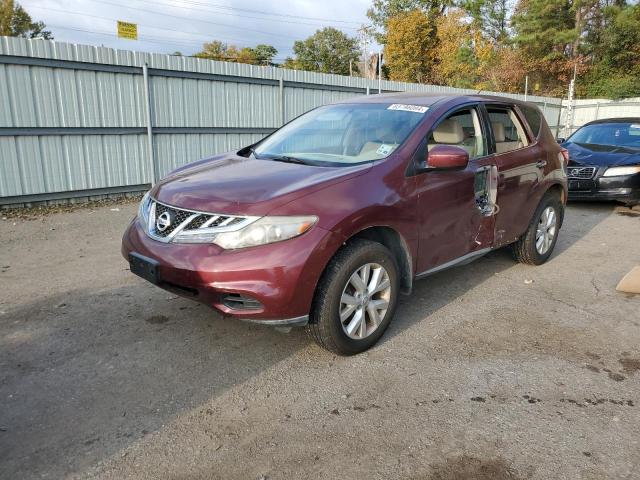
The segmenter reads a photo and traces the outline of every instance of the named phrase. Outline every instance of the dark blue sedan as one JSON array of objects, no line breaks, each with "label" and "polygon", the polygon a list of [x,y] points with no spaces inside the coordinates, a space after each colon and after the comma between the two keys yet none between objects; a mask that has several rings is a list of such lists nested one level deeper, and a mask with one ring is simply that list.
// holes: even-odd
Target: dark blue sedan
[{"label": "dark blue sedan", "polygon": [[569,183],[569,199],[582,200],[615,200],[630,205],[640,204],[640,118],[615,118],[598,120],[585,124],[560,144],[569,151],[568,177]]}]

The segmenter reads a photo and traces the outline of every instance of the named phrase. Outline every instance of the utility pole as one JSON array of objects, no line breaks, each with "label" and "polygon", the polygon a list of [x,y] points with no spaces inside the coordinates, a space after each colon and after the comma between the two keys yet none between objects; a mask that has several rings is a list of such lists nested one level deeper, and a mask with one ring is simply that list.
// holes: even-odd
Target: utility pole
[{"label": "utility pole", "polygon": [[565,129],[564,134],[565,138],[569,136],[573,127],[574,101],[575,89],[575,85],[577,69],[577,65],[574,65],[574,74],[571,80],[569,85],[568,98],[567,110],[565,122]]}]

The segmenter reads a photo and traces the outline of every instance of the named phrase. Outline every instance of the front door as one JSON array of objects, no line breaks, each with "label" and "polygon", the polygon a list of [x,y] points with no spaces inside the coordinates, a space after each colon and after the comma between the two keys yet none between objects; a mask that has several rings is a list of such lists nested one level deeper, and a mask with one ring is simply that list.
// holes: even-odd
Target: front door
[{"label": "front door", "polygon": [[476,105],[461,108],[444,116],[427,135],[426,149],[430,150],[437,145],[455,145],[468,151],[470,160],[466,168],[459,170],[427,171],[416,176],[420,225],[419,255],[417,273],[424,274],[477,253],[481,253],[492,247],[494,235],[494,212],[488,199],[492,181],[496,181],[493,159],[488,153],[487,131]]}]

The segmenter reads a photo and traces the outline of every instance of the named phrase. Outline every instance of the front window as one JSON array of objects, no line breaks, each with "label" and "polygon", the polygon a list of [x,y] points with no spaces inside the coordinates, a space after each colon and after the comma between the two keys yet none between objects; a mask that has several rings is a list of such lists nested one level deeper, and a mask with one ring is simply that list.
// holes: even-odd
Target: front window
[{"label": "front window", "polygon": [[261,142],[253,151],[255,158],[289,161],[325,166],[345,166],[382,159],[392,154],[404,141],[423,118],[427,110],[425,106],[397,104],[337,104],[318,108],[292,121]]},{"label": "front window", "polygon": [[437,145],[451,145],[459,147],[467,151],[470,159],[481,157],[487,155],[487,143],[481,127],[479,118],[475,108],[465,108],[465,109],[457,111],[441,121],[438,125],[431,133],[427,141],[429,151]]},{"label": "front window", "polygon": [[640,123],[624,122],[615,122],[610,123],[605,123],[588,125],[581,128],[572,135],[568,140],[571,142],[579,144],[596,145],[619,147],[638,149],[640,148]]}]

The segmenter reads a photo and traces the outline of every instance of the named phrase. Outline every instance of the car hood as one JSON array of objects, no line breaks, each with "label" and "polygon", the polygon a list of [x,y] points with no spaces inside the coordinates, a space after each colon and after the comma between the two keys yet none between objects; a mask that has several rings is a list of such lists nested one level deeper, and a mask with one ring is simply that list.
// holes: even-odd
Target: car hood
[{"label": "car hood", "polygon": [[566,142],[561,145],[569,151],[569,165],[617,166],[622,165],[631,165],[640,164],[640,151],[636,151],[622,147],[617,147],[605,145],[579,144],[570,142]]},{"label": "car hood", "polygon": [[363,174],[371,168],[371,164],[342,167],[321,167],[242,157],[231,153],[196,162],[176,170],[164,179],[152,190],[151,195],[160,202],[182,208],[207,212],[262,216],[270,211],[295,199],[328,186]]}]

